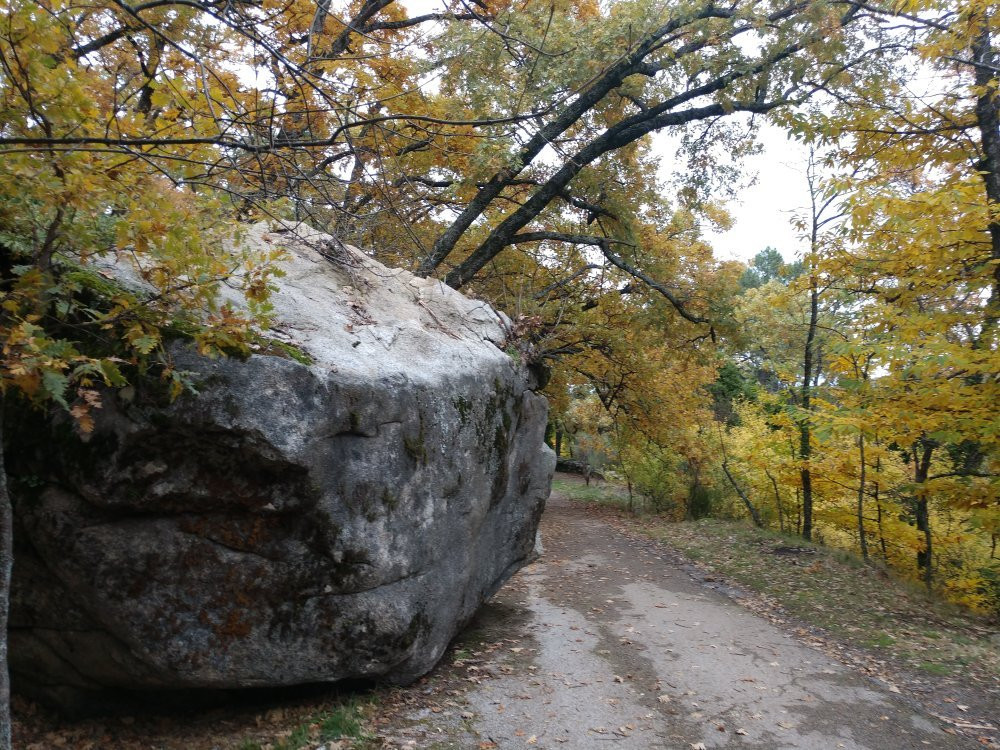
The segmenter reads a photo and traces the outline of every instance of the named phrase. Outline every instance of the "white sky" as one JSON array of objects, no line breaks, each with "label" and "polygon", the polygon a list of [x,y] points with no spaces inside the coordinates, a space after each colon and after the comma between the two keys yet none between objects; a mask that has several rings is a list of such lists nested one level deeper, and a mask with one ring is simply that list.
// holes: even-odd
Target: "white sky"
[{"label": "white sky", "polygon": [[796,215],[802,216],[809,206],[806,179],[807,150],[799,143],[787,138],[783,130],[771,125],[764,125],[760,135],[763,148],[761,154],[748,158],[745,163],[748,173],[757,177],[756,182],[738,196],[738,200],[729,205],[735,222],[732,229],[724,233],[712,232],[708,234],[717,258],[748,260],[768,246],[776,248],[788,262],[805,251],[806,244],[791,222]]},{"label": "white sky", "polygon": [[[768,246],[774,247],[789,262],[802,253],[806,245],[792,224],[793,218],[804,215],[809,205],[805,174],[808,151],[799,143],[787,138],[783,129],[764,123],[758,136],[763,150],[756,156],[745,158],[742,162],[747,182],[753,180],[750,186],[738,191],[735,198],[726,204],[734,220],[732,229],[726,232],[706,231],[705,236],[712,245],[717,258],[721,260],[736,259],[746,261]],[[653,152],[661,158],[661,178],[670,180],[678,141],[668,131],[654,135]]]}]

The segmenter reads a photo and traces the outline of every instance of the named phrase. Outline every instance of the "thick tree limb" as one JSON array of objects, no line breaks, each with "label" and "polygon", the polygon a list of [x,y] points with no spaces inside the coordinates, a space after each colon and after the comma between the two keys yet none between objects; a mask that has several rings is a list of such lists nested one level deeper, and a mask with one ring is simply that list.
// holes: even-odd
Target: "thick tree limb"
[{"label": "thick tree limb", "polygon": [[454,249],[459,239],[520,172],[538,156],[544,148],[559,137],[629,76],[634,74],[649,55],[659,48],[664,37],[693,22],[710,18],[727,18],[733,15],[732,11],[710,5],[689,17],[672,19],[653,32],[599,76],[574,99],[564,105],[558,115],[542,127],[524,145],[510,164],[500,170],[483,186],[460,214],[437,240],[429,256],[423,260],[417,270],[418,275],[426,276],[432,273]]},{"label": "thick tree limb", "polygon": [[647,274],[632,266],[611,251],[610,246],[602,245],[601,250],[605,257],[614,265],[639,280],[665,297],[682,317],[690,322],[698,324],[711,323],[709,319],[694,314],[687,310],[682,301],[672,292],[662,284],[655,280]]},{"label": "thick tree limb", "polygon": [[40,136],[10,136],[0,137],[0,145],[58,146],[87,145],[119,147],[160,147],[182,145],[214,145],[254,153],[266,153],[299,148],[316,148],[337,145],[339,137],[347,131],[393,121],[403,121],[420,122],[451,126],[484,127],[501,124],[510,124],[531,119],[535,114],[483,120],[451,120],[419,115],[396,114],[375,117],[348,122],[337,127],[329,137],[321,139],[274,139],[260,143],[223,136],[158,138],[154,137]]},{"label": "thick tree limb", "polygon": [[73,49],[71,54],[74,59],[78,59],[87,55],[115,42],[131,30],[125,26],[117,28],[110,32],[87,43]]},{"label": "thick tree limb", "polygon": [[545,298],[554,291],[570,283],[576,279],[592,270],[596,270],[603,267],[598,264],[587,264],[568,276],[545,287],[541,290],[533,294],[533,299],[539,300]]},{"label": "thick tree limb", "polygon": [[[627,119],[609,129],[571,157],[518,209],[497,226],[482,244],[472,252],[468,258],[449,272],[445,278],[446,283],[458,289],[469,280],[487,263],[508,245],[514,235],[536,217],[585,167],[603,154],[631,143],[649,133],[664,127],[683,124],[727,113],[720,103],[676,112],[663,112],[656,116],[642,115]],[[752,104],[734,106],[732,110],[765,112],[785,102],[777,102],[763,105]]]},{"label": "thick tree limb", "polygon": [[392,4],[396,0],[365,0],[355,17],[346,23],[344,29],[333,42],[330,47],[322,57],[329,58],[335,58],[349,51],[350,38],[352,33],[367,34],[366,23],[379,11]]},{"label": "thick tree limb", "polygon": [[974,471],[954,471],[927,476],[926,481],[930,481],[945,478],[957,477],[978,478],[1000,478],[1000,475],[994,473]]},{"label": "thick tree limb", "polygon": [[[511,242],[511,238],[540,213],[556,195],[560,194],[583,168],[604,154],[627,145],[652,132],[666,127],[724,116],[737,111],[763,113],[791,102],[791,92],[785,92],[768,101],[764,90],[759,88],[754,100],[679,109],[700,98],[719,93],[739,80],[764,73],[778,63],[795,55],[817,40],[822,32],[816,32],[744,68],[732,70],[700,85],[694,86],[613,125],[573,155],[516,211],[501,222],[468,258],[449,272],[445,278],[446,283],[458,289]],[[450,254],[461,236],[502,191],[513,177],[540,152],[541,148],[579,118],[577,107],[586,100],[588,108],[616,87],[616,82],[638,71],[646,62],[645,57],[657,48],[661,39],[680,26],[673,22],[669,31],[662,27],[644,40],[632,54],[603,74],[596,85],[584,93],[528,142],[514,165],[498,172],[438,239],[431,253],[418,268],[417,275],[428,275]],[[839,21],[845,25],[859,10],[851,4]],[[789,6],[780,13],[787,14],[792,12]],[[701,17],[711,17],[710,8]],[[719,17],[730,17],[731,11]]]}]

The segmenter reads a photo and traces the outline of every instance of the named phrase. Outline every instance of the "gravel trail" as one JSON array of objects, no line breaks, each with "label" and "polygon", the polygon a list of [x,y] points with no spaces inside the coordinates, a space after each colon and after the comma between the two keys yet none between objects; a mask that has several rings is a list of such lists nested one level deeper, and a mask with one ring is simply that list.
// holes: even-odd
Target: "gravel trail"
[{"label": "gravel trail", "polygon": [[888,688],[862,677],[691,576],[662,546],[636,542],[588,515],[584,508],[553,492],[542,523],[545,552],[541,559],[515,576],[480,615],[451,663],[426,681],[423,693],[444,698],[408,713],[393,739],[402,748],[566,748],[570,750],[733,748],[836,750],[908,750],[925,747],[944,749],[979,746],[940,730],[937,722]]}]

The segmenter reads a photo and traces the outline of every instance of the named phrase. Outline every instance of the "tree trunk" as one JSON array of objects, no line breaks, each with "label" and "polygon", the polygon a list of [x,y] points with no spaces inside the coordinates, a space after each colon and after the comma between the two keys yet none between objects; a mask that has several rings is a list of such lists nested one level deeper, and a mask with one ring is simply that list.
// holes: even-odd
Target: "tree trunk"
[{"label": "tree trunk", "polygon": [[[924,534],[924,547],[917,552],[917,565],[922,574],[922,578],[928,590],[933,587],[933,546],[929,514],[929,509],[925,486],[928,475],[934,448],[934,444],[929,441],[922,441],[913,446],[914,472],[914,479],[918,489],[914,499],[914,504],[916,523],[916,528]],[[921,450],[918,455],[918,445]]]},{"label": "tree trunk", "polygon": [[876,484],[875,494],[875,498],[877,513],[877,524],[879,532],[879,541],[884,563],[888,565],[887,546],[884,533],[883,522],[883,509],[880,502],[878,491],[878,487]]},{"label": "tree trunk", "polygon": [[746,506],[752,518],[754,524],[759,528],[765,527],[759,513],[746,494],[739,486],[735,479],[729,471],[727,463],[723,462],[722,467],[726,476]]},{"label": "tree trunk", "polygon": [[0,394],[0,750],[11,750],[10,682],[9,677],[7,651],[7,642],[10,586],[13,563],[13,514],[7,484],[7,479],[3,457],[3,398]]},{"label": "tree trunk", "polygon": [[771,482],[773,487],[777,512],[778,514],[780,531],[784,534],[785,528],[784,517],[780,495],[777,483],[775,479],[767,469],[765,469],[765,473]]},{"label": "tree trunk", "polygon": [[[971,51],[975,64],[975,83],[981,93],[977,99],[975,109],[977,125],[980,132],[981,160],[975,165],[982,178],[989,204],[994,207],[1000,204],[1000,106],[996,91],[998,57],[994,50],[991,37],[989,14],[984,14],[980,31],[973,42]],[[1000,323],[1000,222],[994,218],[988,225],[991,244],[991,258],[994,262],[992,290],[986,306],[986,314],[983,327],[976,345],[989,347],[992,333]]]},{"label": "tree trunk", "polygon": [[812,480],[810,468],[811,452],[811,406],[813,367],[813,347],[818,323],[818,303],[819,293],[814,269],[810,281],[810,316],[806,342],[803,354],[803,378],[800,397],[803,414],[799,423],[800,440],[799,445],[799,456],[801,464],[800,473],[802,492],[802,526],[801,535],[807,540],[812,540],[813,520],[813,503]]},{"label": "tree trunk", "polygon": [[[883,523],[883,509],[881,505],[880,490],[881,464],[881,456],[877,454],[874,467],[875,473],[875,480],[873,483],[873,492],[872,496],[876,505],[877,513],[877,522],[879,541],[884,563],[888,565],[887,544],[885,538]],[[881,444],[877,433],[874,440],[877,449]]]},{"label": "tree trunk", "polygon": [[555,444],[554,448],[557,458],[561,458],[562,443],[562,439],[563,435],[562,430],[556,429],[555,434]]},{"label": "tree trunk", "polygon": [[869,558],[868,549],[864,524],[864,503],[866,480],[865,445],[864,435],[860,434],[858,438],[860,469],[859,485],[857,499],[857,518],[860,550],[864,561],[867,562]]},{"label": "tree trunk", "polygon": [[812,410],[811,402],[814,388],[818,387],[821,368],[813,365],[818,361],[818,346],[816,340],[818,325],[819,297],[818,261],[820,248],[820,231],[831,219],[823,217],[823,212],[832,205],[832,196],[821,203],[815,163],[815,153],[810,149],[808,169],[806,173],[811,209],[810,243],[808,259],[809,285],[809,316],[806,339],[803,352],[803,364],[800,398],[802,414],[799,420],[799,453],[802,494],[802,536],[807,540],[813,540],[813,488],[810,462],[812,457],[811,444]]},{"label": "tree trunk", "polygon": [[916,525],[918,530],[923,532],[924,540],[924,548],[917,551],[917,563],[920,570],[922,579],[929,590],[933,588],[933,549],[927,501],[924,497],[919,497],[916,504]]}]

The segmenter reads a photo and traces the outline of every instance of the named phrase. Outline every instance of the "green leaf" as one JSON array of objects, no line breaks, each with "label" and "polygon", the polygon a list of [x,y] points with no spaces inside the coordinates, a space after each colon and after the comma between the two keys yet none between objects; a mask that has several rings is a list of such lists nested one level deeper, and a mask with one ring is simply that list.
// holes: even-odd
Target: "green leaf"
[{"label": "green leaf", "polygon": [[69,408],[68,404],[65,398],[65,393],[69,384],[68,378],[62,372],[51,370],[45,370],[42,375],[42,382],[44,393],[50,398],[65,408]]},{"label": "green leaf", "polygon": [[148,335],[145,335],[138,337],[131,342],[133,347],[140,353],[144,355],[148,354],[154,350],[158,343],[158,339],[156,337]]},{"label": "green leaf", "polygon": [[117,364],[110,360],[101,360],[100,366],[107,383],[115,387],[123,387],[127,385],[127,380],[121,372]]}]

